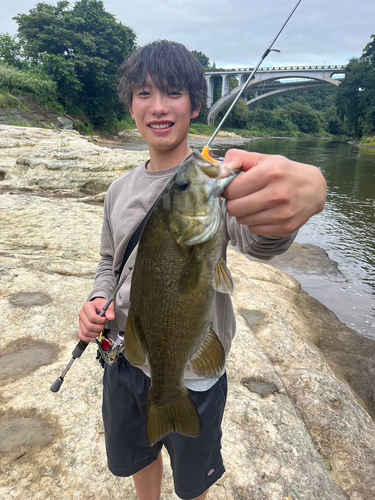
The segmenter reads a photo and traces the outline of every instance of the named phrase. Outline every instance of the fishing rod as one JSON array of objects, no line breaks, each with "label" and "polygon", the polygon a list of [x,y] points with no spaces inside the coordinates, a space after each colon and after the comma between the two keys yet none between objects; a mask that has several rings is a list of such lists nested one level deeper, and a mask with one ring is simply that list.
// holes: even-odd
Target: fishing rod
[{"label": "fishing rod", "polygon": [[[271,51],[280,52],[280,50],[274,49],[272,48],[278,38],[282,32],[302,0],[299,0],[272,42],[262,56],[259,62],[253,70],[234,100],[230,107],[204,148],[203,149],[202,155],[212,161],[209,152],[209,147],[215,138],[233,108],[245,90],[247,86],[262,63]],[[52,392],[58,392],[64,380],[64,378],[76,359],[80,357],[88,346],[87,342],[80,340],[75,347],[72,353],[72,358],[61,374],[52,385],[50,388]],[[133,263],[115,288],[107,302],[99,314],[99,316],[104,317],[105,313],[129,274],[134,267],[134,263]],[[100,341],[96,338],[96,342],[99,346],[100,351],[104,354]],[[107,360],[108,364],[112,364],[116,361],[109,358]],[[100,340],[103,338],[101,333]]]},{"label": "fishing rod", "polygon": [[[64,380],[65,376],[73,364],[75,360],[81,356],[89,344],[81,339],[75,347],[72,352],[72,358],[67,365],[61,374],[51,386],[50,389],[53,392],[58,392]],[[114,300],[117,293],[132,270],[134,266],[134,263],[131,264],[123,277],[119,282],[112,292],[110,297],[100,312],[98,316],[104,317],[106,312],[108,308]],[[101,346],[100,340],[103,338],[101,333],[99,341],[97,338],[95,342]],[[109,364],[113,364],[110,361]]]},{"label": "fishing rod", "polygon": [[270,45],[266,50],[258,63],[251,73],[229,108],[206,145],[203,149],[203,156],[209,155],[209,147],[217,135],[228,116],[235,105],[245,90],[251,80],[262,63],[271,51],[280,52],[280,50],[274,49],[272,48],[278,38],[293,15],[302,0],[298,0],[297,4],[295,6],[292,11],[287,18],[283,25]]}]

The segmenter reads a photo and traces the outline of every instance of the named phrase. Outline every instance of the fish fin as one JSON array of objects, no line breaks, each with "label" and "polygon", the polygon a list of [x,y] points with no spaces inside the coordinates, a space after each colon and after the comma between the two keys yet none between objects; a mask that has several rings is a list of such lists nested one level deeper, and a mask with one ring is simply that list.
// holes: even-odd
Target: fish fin
[{"label": "fish fin", "polygon": [[126,357],[132,365],[143,365],[146,360],[146,354],[143,347],[136,328],[135,323],[134,316],[132,312],[132,308],[130,308],[127,322],[125,332],[125,351]]},{"label": "fish fin", "polygon": [[200,418],[197,409],[185,386],[180,396],[176,398],[173,402],[162,406],[158,406],[153,399],[153,393],[151,388],[148,399],[147,416],[147,440],[150,445],[154,444],[170,433],[175,432],[188,437],[196,437],[201,434],[202,427]]},{"label": "fish fin", "polygon": [[201,273],[202,267],[202,261],[197,258],[196,248],[194,246],[190,252],[189,257],[187,261],[181,274],[179,285],[179,290],[182,294],[188,290],[195,290],[198,285]]},{"label": "fish fin", "polygon": [[221,257],[218,263],[216,269],[213,286],[216,291],[229,294],[234,294],[234,286],[231,274],[226,264]]},{"label": "fish fin", "polygon": [[211,325],[210,325],[207,336],[203,343],[199,346],[197,350],[190,359],[192,369],[199,375],[213,378],[221,375],[224,368],[225,360],[225,355],[223,347],[216,334],[213,330]]}]

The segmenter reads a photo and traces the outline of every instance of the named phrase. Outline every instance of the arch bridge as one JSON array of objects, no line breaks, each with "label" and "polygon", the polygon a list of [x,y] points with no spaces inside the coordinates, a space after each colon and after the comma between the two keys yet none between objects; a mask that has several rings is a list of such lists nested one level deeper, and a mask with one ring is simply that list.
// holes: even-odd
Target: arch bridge
[{"label": "arch bridge", "polygon": [[[250,110],[256,107],[260,101],[265,102],[281,96],[314,89],[332,89],[338,86],[345,77],[346,65],[325,65],[323,66],[296,66],[261,68],[257,70],[253,78],[247,86],[241,100],[245,101]],[[231,103],[242,89],[252,70],[252,68],[246,69],[216,70],[205,71],[208,89],[207,105],[208,109],[208,124],[213,124],[218,113],[227,105]],[[221,97],[214,103],[214,88],[218,78],[221,78],[222,86]],[[230,80],[234,76],[238,81],[238,86],[230,91]],[[247,98],[250,93],[252,98]]]}]

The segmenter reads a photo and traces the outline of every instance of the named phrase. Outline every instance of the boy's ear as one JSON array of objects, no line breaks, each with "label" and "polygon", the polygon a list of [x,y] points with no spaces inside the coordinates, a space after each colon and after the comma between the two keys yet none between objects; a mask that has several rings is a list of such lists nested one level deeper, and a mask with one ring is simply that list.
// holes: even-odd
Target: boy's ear
[{"label": "boy's ear", "polygon": [[129,106],[129,110],[132,118],[134,121],[135,119],[132,108]]},{"label": "boy's ear", "polygon": [[198,117],[200,113],[201,109],[201,107],[200,107],[196,110],[192,110],[191,117],[191,119],[194,119]]}]

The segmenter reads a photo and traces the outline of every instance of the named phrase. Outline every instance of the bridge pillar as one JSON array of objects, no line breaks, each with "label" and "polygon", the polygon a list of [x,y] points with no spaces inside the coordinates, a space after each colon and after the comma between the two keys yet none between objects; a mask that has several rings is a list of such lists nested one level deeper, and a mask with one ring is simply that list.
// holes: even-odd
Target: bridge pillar
[{"label": "bridge pillar", "polygon": [[206,78],[207,86],[207,108],[209,108],[212,106],[214,99],[214,80],[211,75],[206,75],[205,78]]},{"label": "bridge pillar", "polygon": [[[242,86],[246,81],[247,79],[247,75],[245,75],[242,73],[236,75],[238,79],[238,86]],[[246,101],[246,96],[243,94],[242,94],[239,100]]]},{"label": "bridge pillar", "polygon": [[232,75],[230,74],[222,74],[222,97],[228,93],[229,93],[229,85],[230,79]]},{"label": "bridge pillar", "polygon": [[250,74],[249,72],[249,75],[243,73],[239,75],[239,84],[241,85],[245,83],[248,78]]}]

